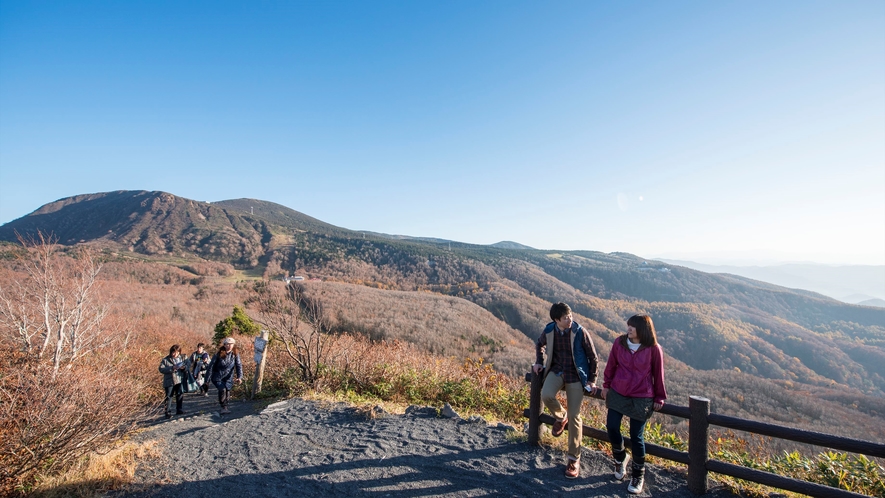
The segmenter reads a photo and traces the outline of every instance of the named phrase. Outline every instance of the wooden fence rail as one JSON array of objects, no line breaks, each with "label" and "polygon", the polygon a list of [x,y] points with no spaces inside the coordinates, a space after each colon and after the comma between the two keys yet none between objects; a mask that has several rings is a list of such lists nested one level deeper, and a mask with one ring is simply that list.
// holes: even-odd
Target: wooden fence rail
[{"label": "wooden fence rail", "polygon": [[[876,443],[787,427],[778,425],[710,413],[710,400],[699,396],[690,396],[688,407],[665,404],[659,413],[689,420],[688,453],[645,442],[647,454],[688,465],[687,483],[690,491],[697,495],[704,494],[708,491],[707,472],[713,472],[781,489],[818,497],[844,498],[866,496],[860,494],[715,460],[709,458],[709,426],[713,425],[747,432],[881,458],[885,458],[885,444]],[[541,424],[552,425],[555,420],[552,416],[542,413],[540,394],[543,381],[543,372],[539,374],[526,373],[526,381],[531,382],[530,405],[523,413],[529,420],[528,443],[539,446]],[[610,442],[606,431],[582,425],[582,436]],[[584,396],[601,399],[599,392],[593,395]],[[625,438],[625,444],[630,445],[630,438]]]}]

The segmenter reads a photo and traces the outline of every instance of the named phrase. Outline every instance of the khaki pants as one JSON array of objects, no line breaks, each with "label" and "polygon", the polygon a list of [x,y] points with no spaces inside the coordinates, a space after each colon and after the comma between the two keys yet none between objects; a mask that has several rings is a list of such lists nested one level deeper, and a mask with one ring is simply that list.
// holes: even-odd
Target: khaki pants
[{"label": "khaki pants", "polygon": [[[541,392],[541,400],[553,416],[559,420],[568,415],[568,455],[574,459],[579,459],[581,454],[582,428],[582,419],[580,411],[583,400],[583,385],[579,382],[564,384],[561,376],[551,373],[546,376]],[[566,393],[567,410],[565,413],[561,404],[557,399],[556,395],[563,387]]]}]

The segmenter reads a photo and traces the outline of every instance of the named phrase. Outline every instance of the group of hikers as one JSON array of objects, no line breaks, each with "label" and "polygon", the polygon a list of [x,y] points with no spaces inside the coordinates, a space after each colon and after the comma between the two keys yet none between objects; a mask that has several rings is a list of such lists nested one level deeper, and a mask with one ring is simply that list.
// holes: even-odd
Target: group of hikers
[{"label": "group of hikers", "polygon": [[216,354],[210,357],[203,343],[198,344],[197,350],[185,359],[181,353],[181,347],[177,344],[171,346],[168,356],[162,358],[158,371],[163,374],[163,385],[166,395],[164,403],[166,419],[172,418],[172,404],[174,399],[176,409],[175,414],[180,415],[184,414],[183,405],[183,395],[187,392],[197,392],[207,397],[210,381],[218,391],[218,401],[221,407],[220,414],[229,414],[228,404],[231,390],[235,383],[242,383],[243,369],[235,339],[227,337],[222,342]]},{"label": "group of hikers", "polygon": [[[582,433],[581,407],[585,391],[591,394],[598,392],[605,401],[607,409],[606,425],[614,461],[614,476],[618,481],[625,478],[630,457],[626,451],[620,428],[623,417],[628,417],[632,456],[631,478],[626,491],[632,494],[641,493],[644,486],[645,454],[644,432],[649,418],[662,407],[667,396],[664,383],[663,352],[657,340],[653,323],[649,315],[635,315],[627,320],[627,333],[615,339],[603,375],[602,387],[597,386],[598,357],[589,333],[573,320],[572,309],[561,301],[550,308],[551,321],[536,342],[536,360],[531,369],[537,374],[545,376],[540,399],[555,418],[551,433],[556,438],[568,430],[568,454],[565,476],[572,479],[579,477]],[[229,337],[224,339],[217,353],[210,359],[202,343],[188,359],[181,358],[179,345],[172,345],[169,355],[162,360],[159,369],[164,376],[166,418],[172,418],[171,408],[173,397],[176,403],[176,414],[183,414],[182,405],[183,386],[192,379],[204,395],[208,395],[209,381],[216,386],[222,414],[230,413],[227,407],[232,384],[242,382],[243,371],[235,340]],[[565,391],[567,405],[564,409],[556,396],[561,389]]]}]

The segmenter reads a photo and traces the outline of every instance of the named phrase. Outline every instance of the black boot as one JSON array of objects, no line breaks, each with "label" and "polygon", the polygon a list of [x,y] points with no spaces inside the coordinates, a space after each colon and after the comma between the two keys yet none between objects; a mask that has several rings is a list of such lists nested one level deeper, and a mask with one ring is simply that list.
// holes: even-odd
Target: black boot
[{"label": "black boot", "polygon": [[624,449],[617,451],[613,450],[612,452],[614,460],[614,475],[615,479],[620,480],[624,478],[626,474],[627,465],[629,461],[629,456]]}]

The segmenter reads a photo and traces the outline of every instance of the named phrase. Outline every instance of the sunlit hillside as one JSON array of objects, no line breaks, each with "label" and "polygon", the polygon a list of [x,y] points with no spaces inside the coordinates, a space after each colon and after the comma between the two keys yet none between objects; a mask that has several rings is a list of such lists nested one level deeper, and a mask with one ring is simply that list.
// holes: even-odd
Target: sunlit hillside
[{"label": "sunlit hillside", "polygon": [[[705,273],[619,253],[608,254],[586,251],[557,252],[462,244],[445,241],[393,238],[338,228],[279,205],[255,200],[224,201],[210,205],[156,192],[119,192],[88,195],[59,201],[0,228],[0,238],[11,240],[17,234],[54,233],[64,243],[88,243],[101,249],[108,264],[103,278],[114,281],[174,288],[177,292],[154,291],[167,297],[150,312],[188,321],[188,303],[202,304],[203,319],[187,326],[207,330],[236,304],[235,282],[258,278],[279,279],[288,275],[302,275],[307,294],[324,305],[333,330],[363,334],[373,339],[394,339],[411,342],[427,351],[446,356],[482,358],[504,372],[518,375],[533,360],[533,342],[546,322],[551,302],[570,302],[605,360],[612,340],[623,331],[625,319],[635,313],[648,313],[653,317],[666,353],[674,403],[693,393],[711,397],[714,411],[773,420],[869,438],[875,420],[885,417],[885,310],[845,304],[813,293],[796,291],[746,279]],[[144,307],[151,300],[126,296]],[[238,284],[244,293],[249,283]]]}]

